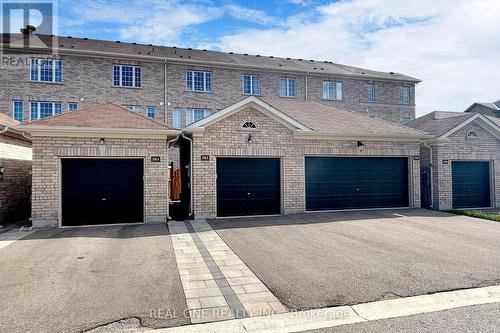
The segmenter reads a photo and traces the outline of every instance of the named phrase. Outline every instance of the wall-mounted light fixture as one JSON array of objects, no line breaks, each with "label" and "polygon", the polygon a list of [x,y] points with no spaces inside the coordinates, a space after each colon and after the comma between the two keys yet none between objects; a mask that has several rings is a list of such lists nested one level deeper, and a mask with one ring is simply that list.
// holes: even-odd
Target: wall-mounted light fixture
[{"label": "wall-mounted light fixture", "polygon": [[103,138],[100,139],[100,144],[105,144],[105,139]]},{"label": "wall-mounted light fixture", "polygon": [[362,152],[364,149],[364,143],[361,141],[357,141],[357,150],[358,152]]},{"label": "wall-mounted light fixture", "polygon": [[252,138],[252,136],[249,132],[247,140],[249,144],[250,142],[251,144]]}]

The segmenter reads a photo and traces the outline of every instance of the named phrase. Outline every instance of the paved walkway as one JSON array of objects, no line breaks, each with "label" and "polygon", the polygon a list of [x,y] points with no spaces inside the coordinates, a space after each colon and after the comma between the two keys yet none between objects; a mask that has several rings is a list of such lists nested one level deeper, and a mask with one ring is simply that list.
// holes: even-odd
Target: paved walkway
[{"label": "paved walkway", "polygon": [[182,222],[176,221],[170,221],[168,225],[171,236],[177,263],[192,323],[199,323],[274,314],[287,312],[287,310],[269,290],[206,222],[202,220],[193,222],[189,221]]}]

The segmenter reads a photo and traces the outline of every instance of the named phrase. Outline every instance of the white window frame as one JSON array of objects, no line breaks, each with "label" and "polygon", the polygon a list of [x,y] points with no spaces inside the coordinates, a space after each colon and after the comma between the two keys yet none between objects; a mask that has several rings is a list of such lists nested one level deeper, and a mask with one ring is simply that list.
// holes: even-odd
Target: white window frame
[{"label": "white window frame", "polygon": [[[466,139],[477,139],[479,138],[479,134],[477,130],[473,129],[469,129],[466,134]],[[472,135],[473,132],[476,135]]]},{"label": "white window frame", "polygon": [[[338,100],[336,101],[342,100],[343,96],[343,86],[342,82],[334,81],[323,81],[322,86],[322,95],[324,100]],[[330,85],[335,85],[335,96],[330,96],[330,90],[331,92]],[[325,85],[327,86],[326,89],[326,96],[325,93]]]},{"label": "white window frame", "polygon": [[[68,102],[67,107],[67,111],[74,111],[78,110],[78,103],[76,102]],[[74,110],[70,110],[70,105],[72,104],[76,105],[76,108]]]},{"label": "white window frame", "polygon": [[[29,101],[29,108],[30,106],[29,113],[30,121],[47,118],[46,117],[42,118],[40,117],[41,113],[40,103],[46,103],[51,104],[51,115],[49,116],[53,116],[56,115],[55,110],[56,109],[55,106],[56,104],[60,104],[61,106],[61,114],[62,112],[62,102],[39,101]],[[35,119],[32,118],[32,103],[36,103],[37,105],[37,118]]]},{"label": "white window frame", "polygon": [[[35,82],[51,83],[55,83],[59,84],[63,83],[63,60],[59,59],[41,58],[31,58],[29,71],[29,75],[30,81]],[[52,65],[52,80],[50,81],[46,81],[42,80],[41,72],[42,66],[42,61],[46,61],[44,60],[50,60],[53,62]],[[57,62],[61,63],[61,81],[56,81],[56,67],[55,62]],[[32,79],[33,64],[32,60],[36,60],[37,64],[37,79]]]},{"label": "white window frame", "polygon": [[[195,92],[205,92],[203,93],[211,92],[212,90],[213,81],[212,72],[208,71],[188,70],[186,72],[186,91]],[[195,90],[195,73],[203,73],[203,90]],[[207,74],[210,74],[210,88],[208,91],[207,86]],[[190,87],[189,88],[188,81],[188,76],[191,76],[191,82],[192,86]]]},{"label": "white window frame", "polygon": [[[184,110],[181,108],[175,107],[173,108],[172,109],[172,124],[174,127],[175,128],[179,128],[179,129],[183,128],[183,118]],[[179,123],[177,124],[176,123],[176,115],[175,117],[176,112],[178,112],[180,117],[179,119]],[[178,125],[180,126],[176,126],[176,125]]]},{"label": "white window frame", "polygon": [[[142,86],[142,67],[140,66],[135,65],[117,64],[113,64],[113,73],[112,78],[114,87],[131,88],[141,88]],[[122,68],[124,67],[131,67],[132,69],[132,86],[124,86],[123,83],[123,79]],[[140,68],[141,76],[141,81],[140,79],[141,84],[140,86],[136,86],[136,68]],[[119,68],[119,85],[116,85],[114,79],[115,71],[114,71],[116,66],[120,67]]]},{"label": "white window frame", "polygon": [[[369,83],[366,85],[367,101],[367,102],[372,103],[376,102],[375,101],[375,99],[376,91],[375,84],[371,83]],[[372,89],[372,95],[370,95],[370,89]]]},{"label": "white window frame", "polygon": [[401,89],[401,100],[402,104],[406,105],[410,105],[410,99],[411,101],[410,94],[410,87],[406,86],[402,86]]},{"label": "white window frame", "polygon": [[[157,112],[157,108],[154,106],[146,106],[146,114],[149,118],[154,119],[156,118]],[[149,114],[149,110],[151,109],[155,110],[153,112],[153,116],[152,118]]]},{"label": "white window frame", "polygon": [[[24,121],[24,101],[22,100],[13,100],[12,103],[12,118],[20,122]],[[20,120],[16,119],[16,107],[15,109],[16,103],[21,103],[22,107],[22,119]]]},{"label": "white window frame", "polygon": [[[186,109],[185,110],[185,115],[186,113],[185,122],[186,126],[190,126],[189,125],[207,117],[208,115],[209,117],[212,113],[212,110],[210,109],[196,108],[188,108]],[[196,120],[195,121],[194,116],[196,111],[200,111],[202,110],[204,114],[202,119]],[[192,120],[192,122],[189,122],[189,118],[193,119]],[[191,113],[191,116],[188,115]]]},{"label": "white window frame", "polygon": [[[252,95],[259,96],[261,91],[261,82],[260,75],[254,74],[243,74],[242,79],[242,90],[244,95]],[[250,92],[245,92],[245,77],[249,77],[250,79]],[[255,92],[254,85],[254,79],[257,78],[258,84],[258,88],[259,92],[257,93]]]},{"label": "white window frame", "polygon": [[[296,97],[298,93],[297,84],[297,79],[295,78],[282,77],[281,79],[280,77],[280,97],[292,97],[290,98]],[[281,84],[283,80],[286,80],[286,93],[284,96],[282,93]],[[294,86],[295,88],[294,95],[291,95],[290,92],[290,82],[293,81],[295,82]]]},{"label": "white window frame", "polygon": [[143,113],[145,110],[146,109],[142,106],[138,105],[131,105],[130,108],[131,111],[138,113]]}]

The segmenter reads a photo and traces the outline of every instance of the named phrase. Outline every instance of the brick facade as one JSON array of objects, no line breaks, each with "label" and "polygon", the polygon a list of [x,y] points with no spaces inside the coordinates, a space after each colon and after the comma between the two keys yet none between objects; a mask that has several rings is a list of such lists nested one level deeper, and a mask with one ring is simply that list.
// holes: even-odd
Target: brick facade
[{"label": "brick facade", "polygon": [[[100,104],[110,101],[127,106],[155,106],[157,111],[156,119],[169,125],[173,123],[172,111],[174,107],[189,108],[209,108],[215,112],[246,97],[242,92],[243,74],[258,74],[261,78],[261,97],[279,97],[280,89],[280,78],[289,77],[297,79],[297,96],[293,99],[319,101],[399,123],[402,117],[415,118],[415,83],[383,80],[366,80],[358,78],[346,78],[324,75],[310,75],[291,73],[284,71],[262,71],[226,68],[213,66],[209,67],[171,63],[167,63],[165,80],[165,63],[84,56],[61,55],[63,62],[63,83],[30,82],[29,66],[2,68],[2,89],[0,89],[0,110],[12,117],[12,100],[20,100],[24,101],[24,120],[29,120],[29,101],[38,101],[62,102],[62,108],[66,111],[68,102],[77,102],[79,108]],[[142,88],[113,87],[113,64],[138,65],[142,67]],[[186,74],[187,69],[212,71],[212,92],[206,93],[186,91]],[[339,101],[322,100],[322,81],[334,81],[343,83],[343,98]],[[410,86],[410,105],[401,104],[401,86]],[[367,102],[366,83],[375,83],[375,102]]]},{"label": "brick facade", "polygon": [[[465,161],[491,161],[493,178],[491,183],[494,189],[492,201],[496,208],[500,207],[500,140],[495,137],[485,129],[476,123],[472,123],[454,133],[446,140],[430,145],[432,147],[433,181],[433,190],[434,208],[444,210],[452,208],[452,161],[462,160]],[[429,166],[429,149],[421,146],[422,166]],[[476,130],[479,135],[478,139],[466,139],[466,133],[472,129]],[[447,160],[448,164],[443,164],[443,160]]]},{"label": "brick facade", "polygon": [[9,133],[0,134],[0,167],[4,170],[0,185],[0,224],[6,224],[28,218],[30,214],[31,178],[32,163],[31,154],[31,143],[26,140],[9,136]]},{"label": "brick facade", "polygon": [[[420,207],[420,164],[418,160],[414,161],[412,157],[419,154],[419,146],[417,142],[364,141],[365,147],[363,152],[359,153],[356,149],[356,141],[348,140],[309,140],[295,139],[291,130],[252,108],[248,108],[206,127],[202,137],[195,135],[193,139],[193,173],[194,211],[196,219],[216,216],[216,157],[281,157],[282,187],[282,213],[287,214],[305,212],[305,179],[304,156],[408,156],[411,169],[411,185],[410,206],[415,207]],[[247,139],[249,132],[242,129],[240,125],[249,120],[256,122],[258,129],[252,131],[252,140],[250,144]],[[206,162],[201,160],[200,155],[209,155],[210,159]]]},{"label": "brick facade", "polygon": [[[168,178],[167,174],[166,141],[158,139],[139,139],[107,138],[104,145],[100,144],[100,138],[41,137],[34,136],[33,141],[33,180],[32,215],[34,227],[57,226],[59,221],[60,181],[60,159],[72,157],[89,158],[144,158],[144,200],[145,222],[165,222],[167,214],[167,186]],[[160,156],[160,162],[151,162],[150,156]]]}]

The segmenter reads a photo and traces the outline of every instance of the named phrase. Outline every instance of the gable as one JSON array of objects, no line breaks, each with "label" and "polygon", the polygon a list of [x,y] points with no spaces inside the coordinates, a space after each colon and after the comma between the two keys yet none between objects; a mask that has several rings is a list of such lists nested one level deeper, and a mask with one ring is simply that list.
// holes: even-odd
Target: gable
[{"label": "gable", "polygon": [[289,116],[254,96],[250,96],[205,118],[186,127],[186,131],[194,133],[197,132],[203,132],[204,129],[222,120],[250,107],[254,110],[263,114],[291,130],[306,131],[311,131],[311,129]]},{"label": "gable", "polygon": [[483,115],[478,113],[453,128],[439,137],[439,139],[444,139],[452,137],[455,137],[454,134],[465,129],[469,127],[478,126],[484,130],[487,131],[496,138],[500,140],[500,126]]}]

